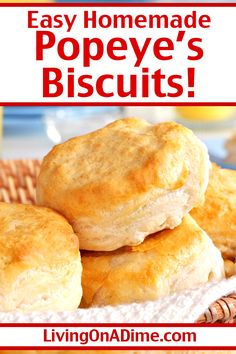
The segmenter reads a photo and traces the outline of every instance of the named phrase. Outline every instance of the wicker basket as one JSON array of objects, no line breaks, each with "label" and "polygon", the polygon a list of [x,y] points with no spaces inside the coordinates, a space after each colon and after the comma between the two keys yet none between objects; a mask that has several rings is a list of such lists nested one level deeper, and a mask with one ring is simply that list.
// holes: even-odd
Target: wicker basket
[{"label": "wicker basket", "polygon": [[[27,204],[35,204],[35,192],[36,180],[40,167],[40,160],[0,160],[0,201],[9,202],[15,202]],[[198,319],[197,323],[233,322],[236,318],[236,295],[233,294],[226,297],[223,297],[211,305],[205,313]]]}]

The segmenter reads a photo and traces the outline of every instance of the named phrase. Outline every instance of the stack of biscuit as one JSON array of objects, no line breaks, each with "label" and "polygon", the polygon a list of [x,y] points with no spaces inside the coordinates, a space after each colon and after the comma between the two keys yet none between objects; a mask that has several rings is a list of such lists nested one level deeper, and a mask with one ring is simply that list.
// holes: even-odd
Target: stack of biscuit
[{"label": "stack of biscuit", "polygon": [[236,172],[223,170],[215,166],[211,167],[206,147],[189,129],[172,122],[151,125],[145,121],[135,118],[130,118],[117,121],[95,132],[74,138],[53,148],[43,161],[37,184],[37,206],[14,205],[0,203],[0,311],[73,310],[79,306],[86,307],[123,304],[153,300],[182,290],[200,286],[209,281],[217,281],[224,277],[223,255],[228,274],[233,274],[236,245],[236,214],[235,210]]},{"label": "stack of biscuit", "polygon": [[40,205],[50,207],[63,215],[68,220],[79,239],[82,258],[82,280],[83,296],[81,306],[85,307],[123,304],[157,299],[181,290],[200,286],[210,280],[219,280],[224,276],[223,261],[220,253],[206,233],[189,214],[191,210],[201,204],[208,184],[210,164],[206,148],[191,131],[173,122],[151,125],[145,121],[135,118],[130,118],[117,121],[93,133],[77,137],[55,147],[44,159],[38,180],[37,193],[37,200]]}]

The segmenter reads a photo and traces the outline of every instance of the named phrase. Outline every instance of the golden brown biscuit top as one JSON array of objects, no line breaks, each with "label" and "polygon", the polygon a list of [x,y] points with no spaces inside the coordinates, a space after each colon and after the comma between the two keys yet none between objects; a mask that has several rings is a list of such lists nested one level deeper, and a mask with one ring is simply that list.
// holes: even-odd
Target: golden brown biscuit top
[{"label": "golden brown biscuit top", "polygon": [[[43,194],[43,203],[49,206],[51,200],[56,199],[60,205],[59,210],[65,210],[68,218],[72,217],[70,210],[76,209],[79,215],[83,215],[83,210],[86,210],[86,216],[93,215],[96,209],[110,210],[116,206],[130,200],[136,196],[144,194],[148,191],[159,188],[170,192],[183,186],[189,174],[189,166],[192,156],[187,156],[190,145],[196,144],[196,150],[199,145],[199,153],[195,155],[200,159],[203,154],[202,147],[192,132],[186,128],[173,122],[151,125],[145,121],[135,118],[130,118],[117,121],[95,132],[82,136],[77,137],[55,147],[46,157],[43,162],[39,178],[38,191],[38,200],[41,204],[41,191],[52,177],[54,182],[47,190],[47,195]],[[79,200],[79,205],[73,206]]]},{"label": "golden brown biscuit top", "polygon": [[2,284],[11,283],[11,279],[14,280],[22,271],[38,268],[42,270],[52,266],[61,266],[78,258],[79,246],[77,237],[68,222],[60,215],[50,209],[28,205],[0,203],[0,291]]},{"label": "golden brown biscuit top", "polygon": [[233,246],[232,242],[236,241],[236,171],[224,169],[222,169],[213,163],[208,187],[205,196],[205,201],[203,205],[192,210],[191,214],[203,229],[212,237],[214,242],[219,246],[221,242],[228,243],[228,246]]}]

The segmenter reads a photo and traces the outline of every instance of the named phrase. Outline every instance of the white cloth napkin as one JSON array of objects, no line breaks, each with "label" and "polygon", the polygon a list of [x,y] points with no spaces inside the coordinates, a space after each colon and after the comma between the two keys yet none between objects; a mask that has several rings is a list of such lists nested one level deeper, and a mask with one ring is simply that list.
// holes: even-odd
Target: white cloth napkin
[{"label": "white cloth napkin", "polygon": [[215,301],[224,296],[236,292],[236,276],[235,276],[217,283],[210,283],[198,289],[186,291],[182,293],[162,298],[157,301],[147,302],[139,304],[122,305],[114,307],[110,306],[100,307],[102,308],[80,309],[73,312],[60,312],[32,313],[26,314],[18,312],[16,313],[0,313],[0,323],[7,323],[11,322],[18,323],[30,322],[37,323],[53,323],[57,322],[61,323],[65,322],[70,323],[76,322],[77,323],[191,323],[196,321],[200,315],[204,313],[207,308]]}]

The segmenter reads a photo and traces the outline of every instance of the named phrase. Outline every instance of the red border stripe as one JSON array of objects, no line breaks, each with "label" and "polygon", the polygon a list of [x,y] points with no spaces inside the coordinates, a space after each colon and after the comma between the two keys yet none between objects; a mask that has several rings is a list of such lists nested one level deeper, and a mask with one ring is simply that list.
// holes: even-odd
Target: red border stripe
[{"label": "red border stripe", "polygon": [[0,3],[0,7],[158,7],[214,7],[236,7],[236,3],[202,3],[196,2],[186,3],[182,2],[170,3],[166,3],[162,2],[158,3],[149,2],[145,3],[122,3],[118,2],[106,3],[101,2],[99,3]]}]

